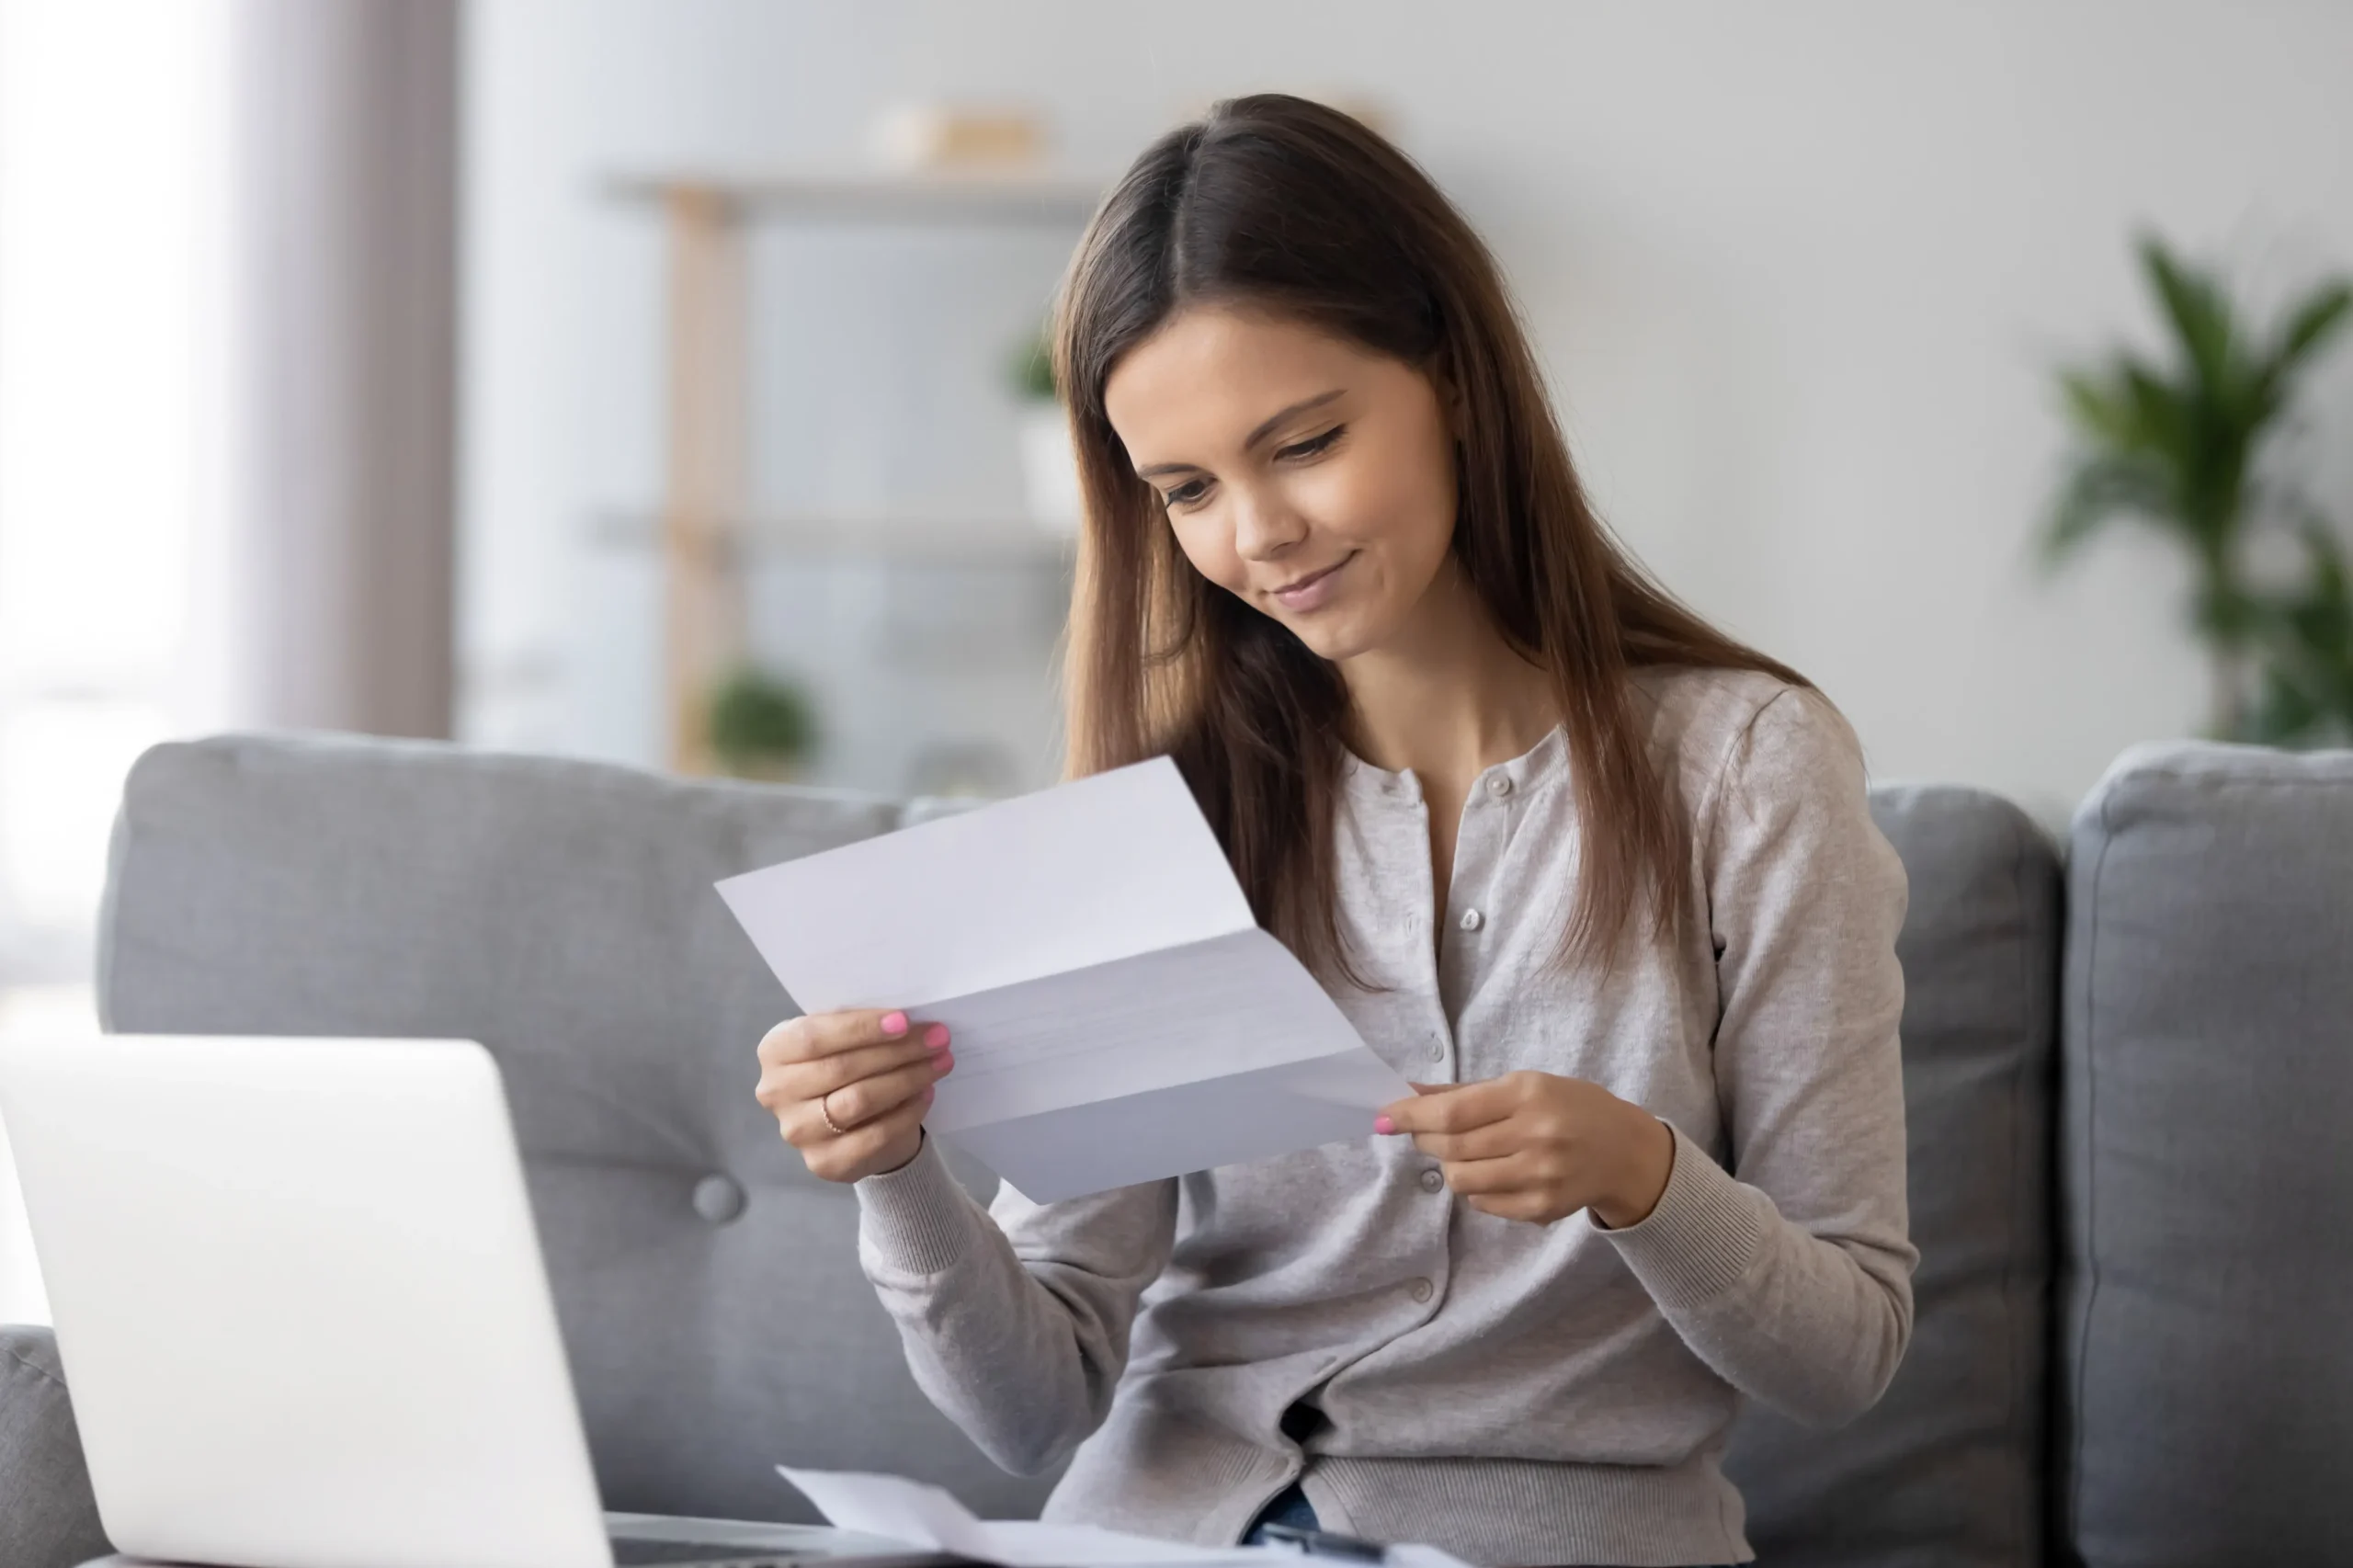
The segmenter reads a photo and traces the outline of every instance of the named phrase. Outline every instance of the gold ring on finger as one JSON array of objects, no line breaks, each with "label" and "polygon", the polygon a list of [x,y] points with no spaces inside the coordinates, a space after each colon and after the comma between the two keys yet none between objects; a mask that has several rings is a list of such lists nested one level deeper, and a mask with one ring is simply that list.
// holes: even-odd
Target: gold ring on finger
[{"label": "gold ring on finger", "polygon": [[831,1090],[820,1097],[819,1104],[821,1116],[830,1131],[837,1138],[846,1136],[848,1130],[840,1127],[830,1115],[829,1101]]}]

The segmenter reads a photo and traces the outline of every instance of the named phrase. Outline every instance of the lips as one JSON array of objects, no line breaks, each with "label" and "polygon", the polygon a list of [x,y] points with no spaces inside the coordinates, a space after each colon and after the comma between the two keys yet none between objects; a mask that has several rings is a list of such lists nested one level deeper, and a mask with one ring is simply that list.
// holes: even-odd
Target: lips
[{"label": "lips", "polygon": [[1287,608],[1294,610],[1313,609],[1329,599],[1337,589],[1336,574],[1354,558],[1354,551],[1331,565],[1307,574],[1271,591],[1272,597]]}]

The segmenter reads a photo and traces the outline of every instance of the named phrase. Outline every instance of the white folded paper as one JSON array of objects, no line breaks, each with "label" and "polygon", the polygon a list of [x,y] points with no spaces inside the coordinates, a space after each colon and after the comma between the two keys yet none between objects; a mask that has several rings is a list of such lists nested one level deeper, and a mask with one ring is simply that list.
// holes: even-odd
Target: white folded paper
[{"label": "white folded paper", "polygon": [[[1041,1521],[980,1521],[945,1489],[894,1475],[802,1470],[779,1465],[778,1471],[801,1491],[834,1528],[1009,1568],[1198,1568],[1207,1564],[1228,1564],[1234,1568],[1266,1568],[1270,1561],[1296,1564],[1306,1555],[1291,1546],[1205,1548],[1118,1532],[1092,1526],[1051,1524]],[[1435,1547],[1407,1544],[1386,1547],[1380,1568],[1469,1568],[1462,1561]]]},{"label": "white folded paper", "polygon": [[1301,1555],[1287,1550],[1265,1547],[1212,1549],[1155,1540],[1083,1525],[1056,1525],[1035,1521],[980,1521],[945,1489],[892,1475],[801,1470],[779,1465],[779,1472],[803,1493],[832,1527],[1009,1568],[1149,1568],[1153,1565],[1230,1564],[1263,1568],[1270,1560],[1297,1564]]},{"label": "white folded paper", "polygon": [[1279,941],[1259,928],[1216,840],[1171,761],[1161,758],[723,881],[717,888],[795,1001],[806,1012],[886,1006],[949,1026],[957,1067],[939,1085],[926,1125],[971,1152],[1033,1200],[1053,1201],[1133,1183],[1370,1136],[1371,1112],[1413,1092],[1404,1078],[1367,1047],[1317,982]]}]

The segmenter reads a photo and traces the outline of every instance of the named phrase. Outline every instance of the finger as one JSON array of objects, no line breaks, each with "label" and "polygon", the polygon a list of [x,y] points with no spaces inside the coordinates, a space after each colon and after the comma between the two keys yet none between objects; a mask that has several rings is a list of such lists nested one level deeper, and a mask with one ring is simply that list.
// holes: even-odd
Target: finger
[{"label": "finger", "polygon": [[812,1100],[821,1112],[820,1122],[829,1117],[834,1127],[848,1131],[888,1114],[930,1088],[940,1074],[929,1061],[858,1081]]},{"label": "finger", "polygon": [[903,1010],[861,1009],[806,1016],[779,1026],[763,1042],[764,1059],[773,1063],[814,1060],[860,1047],[887,1043],[910,1038],[915,1027]]},{"label": "finger", "polygon": [[802,1151],[804,1159],[813,1174],[828,1180],[852,1179],[869,1173],[882,1154],[917,1128],[929,1108],[932,1096],[927,1092],[839,1138],[831,1138],[819,1146]]},{"label": "finger", "polygon": [[1441,1169],[1449,1190],[1465,1197],[1492,1197],[1529,1190],[1536,1185],[1525,1160],[1516,1153],[1503,1157],[1442,1162]]},{"label": "finger", "polygon": [[1516,1097],[1504,1080],[1490,1080],[1427,1094],[1385,1107],[1376,1119],[1376,1131],[1409,1134],[1426,1132],[1462,1132],[1503,1119],[1516,1108]]},{"label": "finger", "polygon": [[1415,1147],[1420,1152],[1444,1162],[1486,1161],[1515,1153],[1526,1146],[1529,1134],[1518,1118],[1508,1118],[1461,1132],[1426,1132],[1414,1135]]},{"label": "finger", "polygon": [[950,1056],[944,1026],[931,1026],[943,1043],[933,1048],[923,1034],[897,1042],[857,1048],[830,1056],[772,1066],[762,1075],[760,1094],[764,1103],[778,1104],[813,1099],[858,1082],[916,1065],[934,1062]]}]

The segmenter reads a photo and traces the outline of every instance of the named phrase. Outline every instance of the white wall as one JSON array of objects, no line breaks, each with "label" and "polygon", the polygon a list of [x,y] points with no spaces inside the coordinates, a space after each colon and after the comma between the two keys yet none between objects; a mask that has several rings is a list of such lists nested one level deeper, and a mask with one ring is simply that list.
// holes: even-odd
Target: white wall
[{"label": "white wall", "polygon": [[[2271,290],[2353,256],[2353,6],[2285,4],[1774,4],[1232,3],[1153,7],[1055,0],[827,5],[769,0],[476,0],[471,45],[469,531],[464,628],[472,734],[494,741],[653,758],[649,585],[575,545],[586,514],[655,494],[659,268],[650,224],[596,199],[595,179],[614,168],[850,164],[879,108],[906,97],[1032,100],[1051,113],[1069,165],[1109,174],[1171,120],[1218,95],[1264,86],[1370,96],[1490,236],[1516,281],[1563,402],[1583,470],[1624,538],[1699,607],[1813,675],[1856,721],[1881,776],[1971,779],[2061,812],[2126,743],[2191,730],[2202,712],[2201,666],[2178,621],[2179,568],[2157,545],[2120,539],[2052,584],[2034,574],[2029,545],[2061,444],[2046,373],[2056,358],[2148,326],[2126,238],[2146,222]],[[774,259],[777,307],[819,385],[774,385],[763,481],[811,504],[870,502],[886,492],[1013,500],[1008,411],[986,403],[993,336],[1017,329],[1055,259],[1018,244],[900,259],[809,240]],[[2353,516],[2353,353],[2321,386],[2323,494]]]}]

